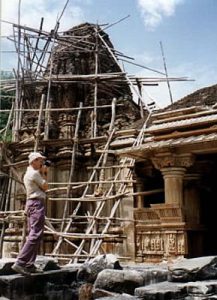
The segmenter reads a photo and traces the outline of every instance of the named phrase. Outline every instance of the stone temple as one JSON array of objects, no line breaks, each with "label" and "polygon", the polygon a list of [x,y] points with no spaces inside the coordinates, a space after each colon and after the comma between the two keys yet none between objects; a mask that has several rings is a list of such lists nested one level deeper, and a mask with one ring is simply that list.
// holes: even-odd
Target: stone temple
[{"label": "stone temple", "polygon": [[[28,153],[34,150],[41,151],[51,162],[49,173],[49,187],[46,204],[47,217],[43,242],[39,254],[56,258],[60,264],[85,262],[99,254],[110,253],[118,255],[123,262],[159,262],[184,257],[189,258],[217,254],[217,244],[214,233],[216,225],[216,197],[217,131],[216,86],[204,88],[161,110],[154,110],[143,104],[141,92],[137,102],[133,101],[132,90],[142,91],[140,87],[151,85],[146,79],[128,75],[121,67],[119,61],[124,55],[115,49],[109,37],[99,25],[84,23],[60,34],[55,31],[47,32],[23,26],[14,26],[21,31],[21,38],[26,49],[26,55],[20,58],[20,72],[16,80],[9,79],[3,83],[3,90],[7,93],[16,90],[15,100],[8,117],[8,121],[1,133],[0,154],[1,237],[0,242],[2,257],[16,257],[26,235],[25,219],[23,213],[25,202],[25,192],[22,182],[22,177],[28,164]],[[36,51],[30,56],[30,46]]]}]

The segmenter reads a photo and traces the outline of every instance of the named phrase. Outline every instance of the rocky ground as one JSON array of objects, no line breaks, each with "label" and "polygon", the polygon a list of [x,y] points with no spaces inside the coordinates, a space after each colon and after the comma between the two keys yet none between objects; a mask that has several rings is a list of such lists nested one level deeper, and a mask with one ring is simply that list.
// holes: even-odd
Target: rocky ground
[{"label": "rocky ground", "polygon": [[131,264],[127,265],[121,264],[114,255],[109,254],[99,256],[85,264],[73,264],[60,267],[53,258],[45,257],[38,257],[36,263],[44,272],[40,274],[33,274],[29,276],[24,276],[19,274],[15,274],[11,267],[14,263],[14,259],[0,259],[0,300],[67,300],[91,300],[95,299],[106,300],[142,299],[149,300],[153,300],[157,299],[162,300],[178,299],[183,300],[194,300],[217,299],[217,257],[213,256],[190,259],[184,259],[169,265],[165,263],[156,265],[152,264]]}]

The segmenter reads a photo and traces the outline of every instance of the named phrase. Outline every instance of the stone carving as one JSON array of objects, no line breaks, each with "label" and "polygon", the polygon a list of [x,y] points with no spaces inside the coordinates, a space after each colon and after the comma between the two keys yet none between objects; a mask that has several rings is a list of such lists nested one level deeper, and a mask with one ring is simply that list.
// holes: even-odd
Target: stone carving
[{"label": "stone carving", "polygon": [[189,259],[184,259],[181,261],[169,267],[170,276],[169,277],[169,281],[178,281],[183,282],[201,280],[206,280],[216,278],[217,274],[216,264],[217,262],[217,257],[215,256],[207,256],[205,257],[200,257]]},{"label": "stone carving", "polygon": [[177,243],[177,251],[179,255],[184,255],[185,253],[185,241],[184,234],[180,235],[179,235]]},{"label": "stone carving", "polygon": [[186,253],[185,243],[185,239],[184,232],[180,232],[176,230],[172,232],[158,231],[141,231],[137,232],[136,237],[136,255],[139,257],[143,256],[146,260],[151,254],[152,258],[156,256],[156,258],[162,257],[166,254],[166,257],[171,256],[182,256]]},{"label": "stone carving", "polygon": [[162,235],[160,233],[158,234],[151,234],[146,233],[142,234],[138,234],[136,239],[137,241],[137,255],[141,255],[145,256],[147,253],[152,254],[150,253],[157,254],[162,254],[164,250],[164,243]]},{"label": "stone carving", "polygon": [[153,158],[152,157],[152,161],[156,169],[160,169],[168,167],[183,167],[187,168],[191,166],[194,162],[194,156],[191,154],[186,154],[178,155],[170,153],[168,153],[166,154],[160,155]]},{"label": "stone carving", "polygon": [[175,255],[176,251],[176,235],[174,234],[169,234],[168,237],[168,253],[174,253]]}]

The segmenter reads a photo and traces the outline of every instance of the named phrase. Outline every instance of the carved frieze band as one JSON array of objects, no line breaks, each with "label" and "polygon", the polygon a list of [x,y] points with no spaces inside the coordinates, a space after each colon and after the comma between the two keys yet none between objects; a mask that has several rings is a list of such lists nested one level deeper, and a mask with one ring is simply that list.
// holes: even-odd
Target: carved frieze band
[{"label": "carved frieze band", "polygon": [[168,154],[164,154],[157,156],[156,156],[151,159],[153,164],[155,168],[160,170],[160,169],[168,167],[183,167],[187,168],[193,165],[194,161],[194,157],[192,154],[188,154],[178,155],[170,153],[166,153]]},{"label": "carved frieze band", "polygon": [[136,252],[137,256],[156,255],[160,256],[164,255],[168,256],[172,255],[182,255],[186,254],[187,251],[185,243],[185,233],[183,232],[178,231],[176,232],[145,232],[147,233],[142,232],[138,232],[136,236]]}]

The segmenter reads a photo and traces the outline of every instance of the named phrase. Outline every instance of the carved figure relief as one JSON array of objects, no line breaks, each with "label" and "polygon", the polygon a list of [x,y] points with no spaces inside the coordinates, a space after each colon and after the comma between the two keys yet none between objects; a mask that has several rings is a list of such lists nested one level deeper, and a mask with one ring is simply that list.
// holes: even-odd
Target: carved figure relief
[{"label": "carved figure relief", "polygon": [[177,246],[177,250],[178,254],[184,255],[185,253],[185,243],[184,234],[178,236]]},{"label": "carved figure relief", "polygon": [[168,252],[171,253],[176,253],[176,234],[172,233],[174,234],[169,234],[168,239]]}]

